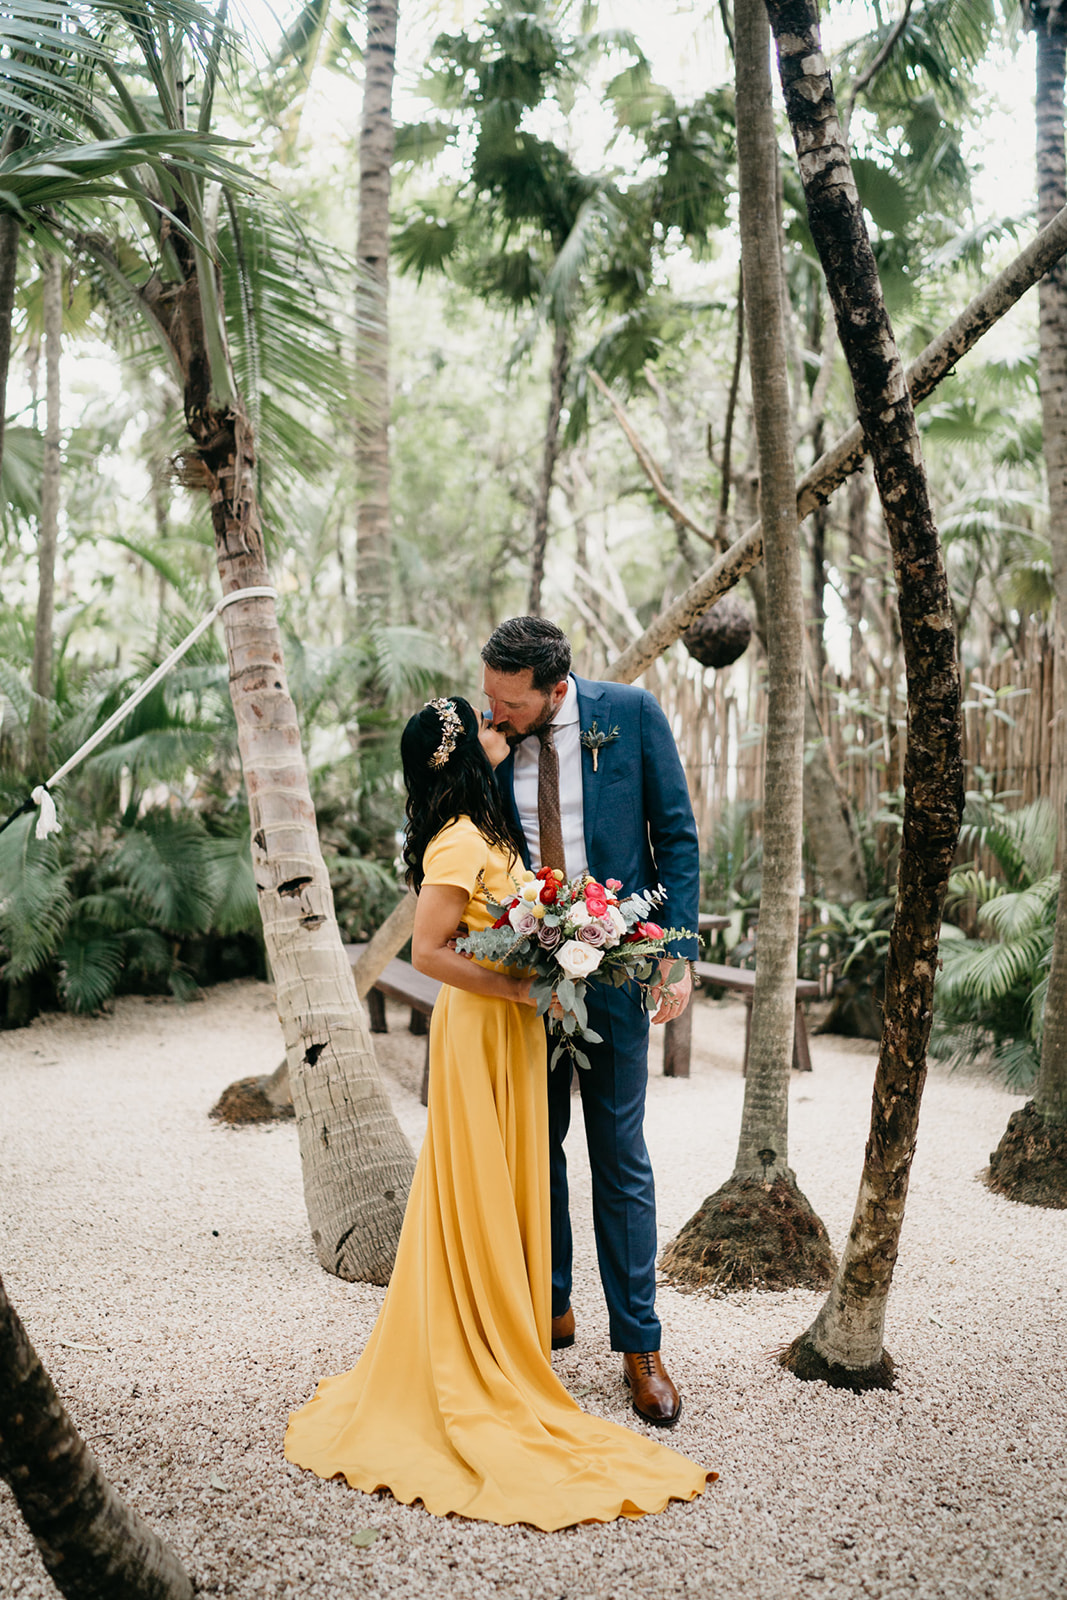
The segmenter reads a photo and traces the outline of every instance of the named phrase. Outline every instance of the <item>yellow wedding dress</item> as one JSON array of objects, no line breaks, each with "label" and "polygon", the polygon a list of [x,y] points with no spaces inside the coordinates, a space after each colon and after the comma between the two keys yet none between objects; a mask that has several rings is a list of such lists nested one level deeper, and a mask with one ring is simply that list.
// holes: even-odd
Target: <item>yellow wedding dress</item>
[{"label": "yellow wedding dress", "polygon": [[[548,1532],[577,1523],[660,1512],[672,1498],[693,1500],[705,1487],[708,1471],[652,1439],[583,1412],[555,1377],[550,1364],[550,1240],[545,1031],[533,1008],[444,986],[431,1019],[428,1127],[407,1206],[392,1278],[374,1330],[355,1369],[321,1381],[311,1402],[291,1415],[285,1441],[285,1457],[325,1478],[339,1476],[366,1493],[387,1487],[404,1504],[419,1500],[435,1515],[454,1513],[499,1524],[528,1523]],[[462,886],[470,897],[464,919],[472,932],[491,925],[485,896],[498,901],[513,892],[507,858],[462,817],[435,836],[424,857],[425,883]]]}]

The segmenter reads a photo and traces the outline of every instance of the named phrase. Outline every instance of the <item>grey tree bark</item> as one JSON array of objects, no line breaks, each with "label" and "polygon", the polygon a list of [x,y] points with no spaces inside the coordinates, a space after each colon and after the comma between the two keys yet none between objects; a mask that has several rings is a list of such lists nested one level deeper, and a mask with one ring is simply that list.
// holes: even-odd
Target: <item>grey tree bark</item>
[{"label": "grey tree bark", "polygon": [[570,349],[568,332],[565,324],[561,322],[554,328],[552,361],[550,371],[550,392],[542,454],[542,461],[535,498],[528,611],[529,615],[540,615],[548,533],[549,506],[559,448],[559,432],[564,392],[570,361]]},{"label": "grey tree bark", "polygon": [[388,295],[391,173],[395,141],[392,105],[398,13],[397,0],[368,0],[363,102],[359,152],[358,278],[356,291],[357,357],[364,407],[356,426],[356,462],[358,499],[356,580],[358,617],[361,630],[388,614],[391,575],[389,426],[390,412]]},{"label": "grey tree bark", "polygon": [[807,203],[810,229],[825,272],[862,426],[868,439],[894,559],[908,690],[909,725],[905,769],[905,801],[896,908],[887,961],[883,1029],[874,1089],[870,1134],[851,1231],[830,1293],[813,1324],[781,1359],[795,1374],[858,1389],[892,1385],[894,1366],[883,1345],[885,1310],[899,1243],[925,1074],[941,913],[962,812],[963,792],[959,679],[952,608],[927,487],[914,411],[884,302],[821,45],[817,16],[811,0],[768,0],[785,99]]},{"label": "grey tree bark", "polygon": [[671,1280],[691,1284],[729,1286],[825,1286],[834,1262],[826,1232],[796,1184],[788,1159],[788,1088],[792,1062],[800,900],[805,684],[805,623],[793,453],[793,431],[786,352],[781,251],[772,243],[778,239],[778,158],[772,107],[768,24],[763,0],[736,0],[735,51],[741,241],[750,370],[758,451],[767,607],[768,702],[763,820],[763,865],[755,982],[741,1130],[732,1178],[707,1200],[665,1251],[661,1267]]},{"label": "grey tree bark", "polygon": [[[0,468],[3,461],[7,380],[10,362],[12,323],[21,225],[15,212],[0,211]],[[8,127],[0,141],[0,160],[5,159],[26,143],[27,131],[16,123]]]},{"label": "grey tree bark", "polygon": [[0,1474],[9,1485],[49,1573],[60,1592],[70,1600],[192,1600],[194,1588],[177,1555],[116,1492],[67,1413],[0,1281]]},{"label": "grey tree bark", "polygon": [[[1006,1131],[990,1159],[989,1186],[1012,1199],[1056,1209],[1067,1209],[1067,870],[1062,871],[1044,1016],[1040,1067],[1032,1099],[1010,1117]],[[1039,283],[1039,375],[1043,423],[1043,446],[1048,492],[1048,521],[1056,599],[1056,682],[1067,683],[1067,260],[1060,259]],[[1044,223],[1067,202],[1067,164],[1064,135],[1064,91],[1067,23],[1057,2],[1032,0],[1024,8],[1029,26],[1036,32],[1036,144],[1039,218]],[[1067,848],[1067,799],[1060,822],[1061,856]]]},{"label": "grey tree bark", "polygon": [[[913,405],[927,398],[967,351],[1067,252],[1067,212],[1066,208],[978,295],[950,325],[928,345],[904,375]],[[756,521],[682,594],[653,621],[645,632],[611,663],[605,676],[618,681],[633,681],[680,637],[688,627],[762,559],[762,526]],[[802,476],[797,485],[797,515],[802,521],[856,470],[869,452],[860,421],[856,423]]]},{"label": "grey tree bark", "polygon": [[46,778],[52,689],[55,574],[61,482],[60,380],[63,298],[61,258],[53,252],[45,252],[41,262],[46,381],[46,414],[37,555],[38,587],[31,683],[36,697],[29,719],[29,748],[31,764],[42,779]]}]

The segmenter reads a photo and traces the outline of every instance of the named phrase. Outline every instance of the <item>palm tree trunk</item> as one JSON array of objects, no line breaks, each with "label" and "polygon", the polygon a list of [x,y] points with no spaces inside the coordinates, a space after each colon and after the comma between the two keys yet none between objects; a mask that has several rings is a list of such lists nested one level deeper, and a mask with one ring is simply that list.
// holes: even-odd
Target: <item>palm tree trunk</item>
[{"label": "palm tree trunk", "polygon": [[742,258],[749,355],[758,450],[767,602],[768,703],[763,821],[763,865],[755,986],[740,1139],[732,1178],[698,1210],[664,1254],[663,1270],[677,1282],[717,1286],[821,1287],[828,1283],[834,1264],[826,1232],[798,1187],[788,1162],[788,1086],[792,1062],[800,896],[805,684],[805,625],[783,304],[781,251],[767,243],[778,238],[777,148],[772,111],[768,24],[763,0],[736,0],[735,19],[739,181]]},{"label": "palm tree trunk", "polygon": [[[12,319],[16,284],[20,229],[18,217],[14,212],[0,210],[0,469],[3,461],[7,380],[10,362]],[[0,142],[0,160],[5,159],[26,143],[26,129],[14,124],[8,128]]]},{"label": "palm tree trunk", "polygon": [[883,1345],[885,1307],[898,1249],[924,1081],[942,907],[962,812],[963,794],[959,677],[950,597],[928,493],[913,407],[885,306],[821,47],[816,11],[809,0],[768,0],[788,114],[798,155],[811,232],[823,265],[854,390],[859,420],[868,440],[894,558],[908,689],[909,728],[905,764],[905,802],[896,909],[887,961],[883,1031],[875,1082],[870,1134],[851,1232],[830,1293],[815,1321],[782,1358],[789,1371],[855,1388],[891,1385],[894,1366]]},{"label": "palm tree trunk", "polygon": [[[306,1201],[316,1251],[323,1268],[351,1281],[388,1282],[414,1167],[413,1155],[379,1078],[368,1031],[338,930],[329,880],[321,853],[296,714],[285,676],[282,642],[273,598],[243,600],[223,611],[231,690],[251,818],[253,861],[266,948],[271,963],[297,1121]],[[182,240],[177,250],[186,281],[151,303],[184,375],[184,416],[195,446],[192,465],[211,502],[217,564],[223,592],[269,584],[256,489],[253,428],[239,399],[223,405],[215,399],[198,277],[198,258]]]},{"label": "palm tree trunk", "polygon": [[391,170],[395,142],[392,103],[398,11],[397,0],[368,0],[360,154],[359,211],[357,246],[358,275],[356,293],[357,351],[363,410],[356,429],[356,463],[358,495],[356,585],[360,630],[388,615],[390,580],[389,348],[388,293]]},{"label": "palm tree trunk", "polygon": [[42,779],[46,776],[52,688],[55,569],[58,531],[61,470],[60,397],[60,367],[62,324],[62,270],[60,257],[49,250],[41,262],[46,379],[46,419],[38,539],[38,592],[31,683],[36,697],[29,720],[29,749],[31,766]]},{"label": "palm tree trunk", "polygon": [[[1044,1017],[1040,1066],[1032,1101],[1015,1113],[990,1161],[989,1186],[1012,1199],[1058,1209],[1067,1208],[1067,869],[1061,880]],[[1056,644],[1056,682],[1067,682],[1067,260],[1059,260],[1039,284],[1039,375],[1043,422],[1043,445],[1048,491],[1048,519],[1057,607]],[[1067,201],[1067,162],[1064,137],[1064,93],[1067,28],[1057,6],[1030,4],[1028,20],[1036,33],[1036,102],[1038,204],[1040,221],[1048,221]],[[1067,848],[1067,801],[1060,825],[1061,856]]]},{"label": "palm tree trunk", "polygon": [[176,1554],[115,1491],[69,1417],[0,1282],[0,1474],[9,1485],[51,1577],[67,1600],[192,1600],[193,1587]]},{"label": "palm tree trunk", "polygon": [[563,398],[570,357],[569,341],[565,325],[561,323],[555,327],[550,375],[550,396],[546,422],[541,471],[535,500],[528,613],[540,616],[548,530],[549,504],[559,450],[559,428],[563,405]]},{"label": "palm tree trunk", "polygon": [[[927,398],[967,351],[1067,252],[1067,213],[1064,209],[1009,266],[969,304],[955,321],[929,344],[907,370],[905,378],[914,405]],[[762,558],[762,527],[756,521],[611,664],[606,675],[616,681],[633,681],[722,595],[736,585]],[[861,423],[857,422],[802,476],[797,485],[798,519],[803,520],[860,466],[869,451]]]}]

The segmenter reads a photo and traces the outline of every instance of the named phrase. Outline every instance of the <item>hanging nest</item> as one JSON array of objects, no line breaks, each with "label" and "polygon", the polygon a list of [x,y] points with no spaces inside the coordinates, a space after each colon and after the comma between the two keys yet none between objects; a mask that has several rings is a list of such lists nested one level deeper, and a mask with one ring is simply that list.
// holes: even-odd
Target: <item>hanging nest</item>
[{"label": "hanging nest", "polygon": [[752,635],[752,619],[748,609],[736,596],[726,595],[693,623],[680,637],[691,655],[704,667],[723,668],[737,660],[747,648]]}]

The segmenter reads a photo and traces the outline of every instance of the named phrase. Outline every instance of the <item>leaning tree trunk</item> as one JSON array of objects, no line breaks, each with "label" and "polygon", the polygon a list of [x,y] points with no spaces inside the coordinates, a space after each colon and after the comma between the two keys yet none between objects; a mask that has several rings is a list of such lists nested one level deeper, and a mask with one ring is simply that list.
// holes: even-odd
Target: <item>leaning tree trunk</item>
[{"label": "leaning tree trunk", "polygon": [[535,502],[528,611],[530,615],[540,615],[548,531],[549,505],[559,451],[559,431],[570,353],[566,325],[561,323],[555,327],[550,377],[550,394],[542,456],[542,463]]},{"label": "leaning tree trunk", "polygon": [[866,1157],[851,1231],[829,1296],[813,1324],[781,1358],[790,1371],[854,1388],[891,1385],[894,1366],[883,1345],[885,1308],[898,1248],[924,1081],[942,908],[964,802],[959,677],[949,591],[928,493],[914,411],[885,306],[824,59],[813,0],[768,0],[785,99],[807,202],[810,229],[823,265],[886,520],[897,581],[909,709],[903,826],[896,907],[887,960],[884,1017]]},{"label": "leaning tree trunk", "polygon": [[[989,1186],[1014,1200],[1059,1209],[1067,1208],[1067,870],[1063,871],[1058,899],[1052,955],[1044,1014],[1040,1067],[1032,1100],[1012,1115],[1002,1139],[990,1159]],[[1039,373],[1043,422],[1043,448],[1048,489],[1048,517],[1057,610],[1056,637],[1056,681],[1061,687],[1067,680],[1067,261],[1060,259],[1039,284]],[[1067,26],[1057,5],[1030,3],[1028,20],[1037,33],[1036,109],[1038,204],[1041,222],[1049,220],[1067,201],[1067,167],[1064,138],[1064,88]],[[1061,857],[1067,849],[1067,788],[1064,784],[1064,806],[1060,829]]]},{"label": "leaning tree trunk", "polygon": [[0,1281],[0,1475],[9,1485],[51,1577],[67,1600],[192,1600],[194,1589],[176,1554],[115,1491],[67,1413]]},{"label": "leaning tree trunk", "polygon": [[357,355],[362,411],[356,430],[356,465],[358,501],[356,563],[357,607],[361,631],[387,615],[391,574],[389,425],[390,421],[388,297],[391,171],[395,140],[392,106],[398,12],[397,0],[368,0],[363,102],[359,152],[359,209],[357,247],[358,276],[356,293]]},{"label": "leaning tree trunk", "polygon": [[[237,601],[223,612],[232,697],[251,818],[253,864],[266,946],[274,978],[298,1126],[305,1194],[313,1238],[322,1267],[344,1278],[384,1284],[389,1278],[415,1163],[378,1074],[369,1034],[337,926],[328,874],[322,858],[295,708],[285,677],[282,642],[273,597]],[[224,593],[269,584],[258,505],[253,427],[239,399],[221,405],[213,391],[196,256],[184,238],[175,243],[185,282],[148,302],[167,335],[183,378],[186,425],[195,445],[188,474],[210,493],[218,571]]]},{"label": "leaning tree trunk", "polygon": [[[1067,212],[1066,208],[924,350],[904,375],[914,405],[929,396],[965,353],[1067,252]],[[618,681],[633,681],[677,640],[685,630],[762,559],[762,527],[756,521],[611,664],[605,676]],[[802,476],[797,485],[798,516],[802,521],[860,466],[869,451],[862,426],[858,421]]]},{"label": "leaning tree trunk", "polygon": [[[0,208],[0,469],[3,462],[7,380],[10,362],[12,324],[20,235],[20,221],[17,213]],[[28,136],[26,129],[13,123],[6,131],[0,143],[0,160],[6,159],[25,144]]]},{"label": "leaning tree trunk", "polygon": [[777,145],[772,111],[768,24],[763,0],[736,0],[735,25],[741,242],[750,368],[758,450],[767,606],[768,702],[763,820],[763,865],[755,985],[741,1132],[733,1175],[700,1209],[665,1251],[662,1267],[673,1282],[723,1287],[824,1287],[835,1265],[826,1231],[799,1189],[788,1161],[788,1093],[793,1047],[800,896],[805,684],[805,626],[784,321],[781,251],[773,246],[779,231],[777,208]]},{"label": "leaning tree trunk", "polygon": [[29,718],[29,749],[31,766],[43,781],[46,775],[52,689],[55,569],[58,534],[61,463],[60,398],[60,365],[62,326],[62,273],[60,257],[50,250],[41,258],[46,380],[46,419],[38,537],[38,592],[31,682],[36,698]]}]

